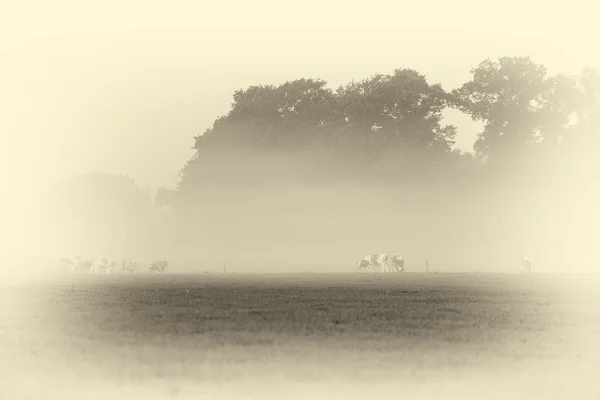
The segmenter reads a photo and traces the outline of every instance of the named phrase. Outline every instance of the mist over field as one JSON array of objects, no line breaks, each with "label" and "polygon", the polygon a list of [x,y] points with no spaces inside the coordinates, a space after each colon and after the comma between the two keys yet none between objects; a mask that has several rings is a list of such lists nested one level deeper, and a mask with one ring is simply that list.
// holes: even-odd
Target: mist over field
[{"label": "mist over field", "polygon": [[[357,260],[372,252],[404,255],[408,270],[423,271],[426,261],[438,272],[518,272],[520,255],[532,256],[540,272],[593,272],[596,266],[592,251],[599,219],[598,161],[592,150],[598,142],[599,75],[591,69],[574,76],[547,76],[546,68],[525,57],[505,57],[495,61],[485,60],[472,71],[473,79],[450,93],[412,69],[396,69],[393,74],[375,76],[333,90],[317,79],[299,79],[279,85],[252,86],[235,92],[231,110],[195,139],[195,153],[182,167],[177,187],[152,192],[127,175],[94,171],[61,180],[32,197],[15,199],[22,213],[4,209],[14,228],[8,236],[25,266],[42,263],[66,255],[108,255],[115,259],[169,259],[176,271],[218,270],[224,262],[235,272],[352,271]],[[442,110],[456,108],[487,124],[475,143],[474,154],[453,149],[457,127],[442,123]],[[504,98],[495,99],[498,84],[504,86]],[[522,85],[530,85],[529,92],[523,92]]]},{"label": "mist over field", "polygon": [[[537,7],[520,5],[514,14],[509,3],[493,17],[476,14],[467,3],[434,6],[446,11],[427,17],[432,26],[424,29],[417,16],[429,14],[428,6],[412,5],[402,26],[383,30],[363,21],[365,10],[346,10],[348,17],[308,31],[298,14],[285,20],[286,30],[268,30],[279,18],[268,18],[257,10],[245,10],[265,29],[250,29],[231,15],[221,24],[223,6],[189,12],[215,16],[201,30],[193,18],[147,5],[148,19],[140,18],[134,2],[93,12],[60,1],[50,12],[60,22],[15,23],[23,17],[32,22],[24,5],[11,6],[0,49],[4,66],[2,105],[6,112],[0,126],[7,138],[2,167],[5,190],[2,196],[2,248],[13,275],[57,257],[77,255],[170,259],[176,268],[219,269],[223,262],[240,271],[346,271],[369,252],[403,253],[409,269],[422,269],[426,259],[439,271],[515,271],[521,254],[529,254],[540,272],[594,272],[593,244],[598,224],[598,162],[593,153],[598,143],[599,87],[597,55],[586,48],[593,45],[595,24],[581,22],[558,32],[549,20],[587,21],[582,14],[546,6],[547,19],[539,19]],[[374,21],[395,15],[387,5]],[[337,12],[336,5],[320,6],[324,15]],[[363,29],[350,29],[359,14]],[[139,22],[133,30],[127,15]],[[108,30],[103,18],[112,21]]]}]

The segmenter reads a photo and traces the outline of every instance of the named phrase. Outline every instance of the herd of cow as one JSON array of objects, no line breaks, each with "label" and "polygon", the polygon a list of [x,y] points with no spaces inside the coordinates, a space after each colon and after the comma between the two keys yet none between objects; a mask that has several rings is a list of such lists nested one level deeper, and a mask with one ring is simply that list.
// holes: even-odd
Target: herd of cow
[{"label": "herd of cow", "polygon": [[401,255],[395,254],[390,257],[386,254],[372,254],[365,257],[360,261],[358,263],[358,269],[365,269],[372,273],[374,272],[374,268],[381,267],[381,272],[388,272],[390,267],[389,263],[391,262],[391,267],[397,272],[402,272],[404,269],[404,259]]},{"label": "herd of cow", "polygon": [[[76,256],[74,257],[64,257],[53,261],[53,271],[59,273],[83,273],[81,274],[93,273],[97,274],[100,273],[109,274],[114,272],[117,268],[117,263],[109,257],[92,258]],[[166,273],[168,270],[168,262],[163,260],[146,264],[128,259],[123,259],[121,265],[121,272],[135,272],[140,271],[143,266],[147,266],[150,272]]]},{"label": "herd of cow", "polygon": [[[357,263],[359,271],[364,268],[371,273],[373,273],[376,267],[380,267],[382,273],[390,271],[390,266],[394,271],[399,272],[404,271],[404,257],[395,253],[390,257],[386,254],[370,254]],[[533,272],[533,267],[531,262],[528,257],[523,255],[521,258],[521,268],[523,272]]]},{"label": "herd of cow", "polygon": [[[53,267],[53,271],[59,273],[103,273],[108,274],[114,272],[117,266],[115,261],[107,257],[95,258],[77,257],[64,257],[54,261]],[[357,263],[359,270],[364,269],[373,274],[375,268],[380,267],[382,273],[392,270],[398,272],[404,272],[404,257],[395,253],[390,257],[386,254],[370,254]],[[123,259],[121,265],[121,272],[136,272],[140,270],[142,266],[148,266],[150,272],[165,273],[168,271],[168,262],[163,260],[145,264],[128,259]],[[533,268],[531,262],[527,256],[521,256],[521,267],[524,272],[533,272]]]}]

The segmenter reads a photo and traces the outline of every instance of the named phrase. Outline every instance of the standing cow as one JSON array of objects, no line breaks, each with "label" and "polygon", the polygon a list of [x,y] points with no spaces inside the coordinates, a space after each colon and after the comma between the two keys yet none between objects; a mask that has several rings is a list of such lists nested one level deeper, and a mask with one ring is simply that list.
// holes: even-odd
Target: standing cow
[{"label": "standing cow", "polygon": [[150,272],[166,273],[168,270],[168,261],[162,260],[160,261],[155,261],[150,264],[150,269],[149,267]]},{"label": "standing cow", "polygon": [[115,261],[110,258],[106,257],[101,257],[93,260],[91,270],[95,273],[99,273],[103,272],[109,274],[113,272],[116,264]]},{"label": "standing cow", "polygon": [[393,268],[398,272],[402,272],[404,269],[404,258],[402,255],[394,254],[391,258],[391,263]]},{"label": "standing cow", "polygon": [[387,272],[388,268],[388,262],[389,258],[387,254],[372,254],[365,257],[357,263],[359,269],[366,268],[372,274],[375,267],[381,266],[381,272]]},{"label": "standing cow", "polygon": [[523,255],[521,258],[521,267],[522,271],[531,273],[533,272],[533,268],[532,264],[530,260],[527,256]]},{"label": "standing cow", "polygon": [[123,259],[122,264],[122,272],[136,272],[139,270],[140,264],[139,262],[134,261],[130,259]]},{"label": "standing cow", "polygon": [[76,270],[76,265],[75,260],[69,257],[63,257],[58,259],[53,260],[53,266],[52,270],[56,273],[67,273],[74,274]]},{"label": "standing cow", "polygon": [[93,259],[86,257],[78,256],[74,257],[75,269],[79,271],[84,274],[92,272],[93,264]]}]

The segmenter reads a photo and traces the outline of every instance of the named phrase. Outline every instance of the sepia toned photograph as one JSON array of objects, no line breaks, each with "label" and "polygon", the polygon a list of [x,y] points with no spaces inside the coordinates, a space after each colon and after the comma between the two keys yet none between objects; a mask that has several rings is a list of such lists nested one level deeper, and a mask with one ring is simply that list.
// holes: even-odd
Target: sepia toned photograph
[{"label": "sepia toned photograph", "polygon": [[498,3],[469,0],[417,2],[391,1],[173,1],[109,0],[101,2],[23,0],[1,5],[0,19],[0,400],[210,400],[368,400],[600,399],[600,183],[600,5],[581,0],[560,3],[508,0]]}]

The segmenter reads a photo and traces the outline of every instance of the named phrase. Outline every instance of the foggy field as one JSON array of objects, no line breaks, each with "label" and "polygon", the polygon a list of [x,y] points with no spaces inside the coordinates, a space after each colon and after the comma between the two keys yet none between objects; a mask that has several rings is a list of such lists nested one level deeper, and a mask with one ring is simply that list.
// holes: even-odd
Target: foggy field
[{"label": "foggy field", "polygon": [[596,398],[600,393],[600,386],[595,379],[599,365],[600,323],[599,300],[600,275],[453,274],[230,274],[226,275],[158,274],[138,274],[51,276],[25,282],[2,284],[0,335],[2,342],[0,398],[144,398],[237,399],[338,398],[455,398]]}]

